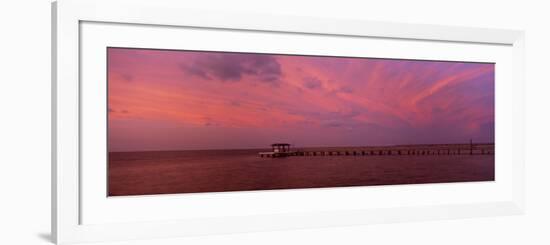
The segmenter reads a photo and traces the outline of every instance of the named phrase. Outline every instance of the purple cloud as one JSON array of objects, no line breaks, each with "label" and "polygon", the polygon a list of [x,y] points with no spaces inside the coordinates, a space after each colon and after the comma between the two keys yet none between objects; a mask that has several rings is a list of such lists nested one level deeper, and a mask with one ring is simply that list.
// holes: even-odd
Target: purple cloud
[{"label": "purple cloud", "polygon": [[303,83],[306,88],[311,89],[316,89],[321,88],[322,85],[321,80],[315,77],[307,77],[303,79]]},{"label": "purple cloud", "polygon": [[186,73],[208,80],[233,81],[237,81],[241,80],[243,76],[248,75],[257,77],[261,81],[274,83],[278,81],[282,75],[281,66],[274,56],[270,55],[256,54],[226,53],[210,53],[206,54],[203,54],[195,59],[191,64],[183,64],[179,67]]}]

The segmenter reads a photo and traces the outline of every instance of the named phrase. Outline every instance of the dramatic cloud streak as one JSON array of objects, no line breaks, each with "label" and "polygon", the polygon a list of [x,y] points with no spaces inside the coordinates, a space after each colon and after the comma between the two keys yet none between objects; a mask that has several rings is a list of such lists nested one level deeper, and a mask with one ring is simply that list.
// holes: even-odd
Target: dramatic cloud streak
[{"label": "dramatic cloud streak", "polygon": [[276,55],[108,48],[109,128],[109,151],[233,148],[263,147],[275,141],[284,141],[303,146],[329,146],[446,143],[463,143],[472,139],[478,142],[492,142],[494,135],[494,64],[403,60]]}]

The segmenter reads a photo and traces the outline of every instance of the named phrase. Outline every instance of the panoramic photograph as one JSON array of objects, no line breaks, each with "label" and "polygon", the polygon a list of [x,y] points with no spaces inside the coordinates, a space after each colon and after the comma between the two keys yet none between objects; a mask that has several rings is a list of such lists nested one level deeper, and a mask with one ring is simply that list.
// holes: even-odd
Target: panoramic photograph
[{"label": "panoramic photograph", "polygon": [[107,52],[107,94],[108,196],[118,196],[317,188],[488,181],[495,180],[495,64],[474,62],[273,54],[108,47]]}]

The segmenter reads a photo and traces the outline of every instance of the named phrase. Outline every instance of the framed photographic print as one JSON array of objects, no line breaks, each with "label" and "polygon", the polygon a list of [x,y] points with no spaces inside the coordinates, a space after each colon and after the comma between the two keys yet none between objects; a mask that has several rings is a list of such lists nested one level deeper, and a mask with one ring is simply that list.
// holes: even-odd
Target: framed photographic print
[{"label": "framed photographic print", "polygon": [[107,47],[108,173],[108,196],[116,196],[332,187],[477,181],[494,181],[494,63],[294,55]]},{"label": "framed photographic print", "polygon": [[190,11],[181,3],[173,2],[168,6],[152,1],[80,1],[64,0],[53,3],[53,145],[52,176],[53,196],[52,233],[57,243],[159,238],[177,236],[393,222],[520,214],[523,208],[523,31],[282,16]]}]

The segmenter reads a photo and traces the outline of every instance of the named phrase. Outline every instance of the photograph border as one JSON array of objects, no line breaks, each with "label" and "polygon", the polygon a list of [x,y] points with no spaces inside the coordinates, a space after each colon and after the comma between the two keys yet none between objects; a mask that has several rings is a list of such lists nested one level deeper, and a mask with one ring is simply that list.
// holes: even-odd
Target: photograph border
[{"label": "photograph border", "polygon": [[[524,39],[524,31],[510,30],[399,23],[290,16],[232,12],[212,12],[185,9],[185,3],[175,1],[168,5],[149,0],[120,1],[96,0],[60,0],[52,4],[52,192],[52,238],[57,244],[66,243],[157,238],[196,235],[320,227],[348,225],[387,223],[411,221],[521,214],[524,210]],[[79,224],[81,207],[80,196],[80,135],[79,81],[80,77],[80,25],[82,21],[202,28],[276,32],[353,37],[363,37],[511,45],[513,50],[514,68],[514,106],[511,110],[514,130],[510,132],[515,150],[513,156],[513,188],[510,192],[511,199],[498,202],[433,206],[327,212],[317,212],[313,214],[276,214],[265,216],[203,218],[185,222],[171,221],[152,223],[136,223],[88,225]]]}]

